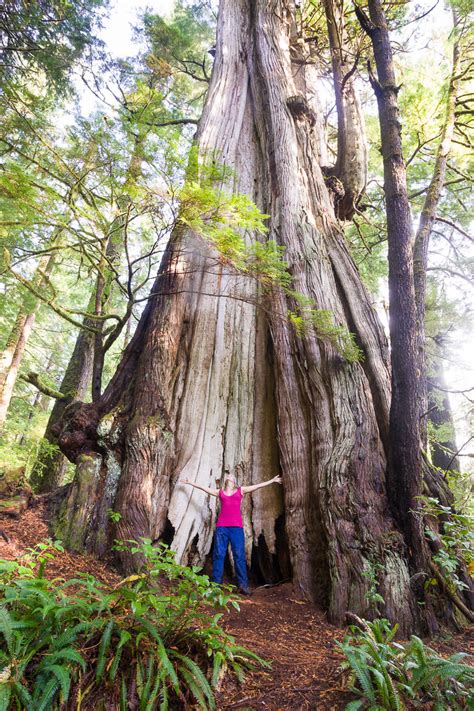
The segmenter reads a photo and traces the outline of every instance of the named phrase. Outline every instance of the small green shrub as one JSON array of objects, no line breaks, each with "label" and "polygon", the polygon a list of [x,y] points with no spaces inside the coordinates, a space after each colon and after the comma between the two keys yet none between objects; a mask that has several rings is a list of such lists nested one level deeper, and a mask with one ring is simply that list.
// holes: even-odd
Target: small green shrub
[{"label": "small green shrub", "polygon": [[474,708],[474,668],[461,662],[468,655],[460,653],[445,659],[423,643],[421,639],[413,635],[408,643],[401,644],[394,641],[398,626],[391,627],[386,619],[378,619],[372,622],[362,621],[363,628],[351,625],[351,632],[340,646],[346,658],[343,667],[350,670],[351,690],[361,698],[347,704],[345,711],[355,711],[359,709],[370,711],[402,711],[406,708],[428,708],[434,711],[457,711]]},{"label": "small green shrub", "polygon": [[425,533],[426,537],[439,545],[439,550],[433,555],[433,559],[437,564],[449,588],[456,592],[461,592],[468,587],[465,582],[458,576],[460,562],[463,562],[471,574],[474,569],[474,516],[467,513],[457,513],[451,507],[442,505],[434,497],[420,496],[423,505],[422,512],[425,518],[437,519],[439,531],[435,532],[429,526],[425,526]]},{"label": "small green shrub", "polygon": [[147,539],[139,543],[130,543],[132,550],[145,558],[146,564],[140,574],[129,576],[111,588],[87,573],[66,581],[60,579],[50,580],[45,577],[45,568],[50,559],[62,552],[60,542],[40,544],[19,562],[0,561],[0,711],[14,708],[38,711],[61,709],[68,703],[77,709],[94,707],[99,710],[112,702],[123,711],[132,703],[141,711],[166,710],[178,699],[186,708],[194,704],[205,710],[215,708],[214,690],[227,669],[242,679],[247,668],[268,664],[250,651],[239,646],[219,624],[221,613],[230,606],[239,607],[230,590],[209,582],[197,569],[176,564],[172,551],[162,545],[155,547]]}]

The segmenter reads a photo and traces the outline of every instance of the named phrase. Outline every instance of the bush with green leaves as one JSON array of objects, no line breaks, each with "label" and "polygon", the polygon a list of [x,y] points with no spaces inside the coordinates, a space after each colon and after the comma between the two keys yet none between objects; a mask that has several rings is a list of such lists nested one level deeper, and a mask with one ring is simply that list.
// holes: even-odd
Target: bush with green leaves
[{"label": "bush with green leaves", "polygon": [[462,662],[468,655],[460,653],[444,658],[425,645],[419,637],[413,635],[408,643],[402,644],[394,641],[398,626],[391,627],[387,619],[377,619],[372,622],[359,620],[357,625],[350,626],[351,632],[340,646],[346,658],[343,667],[350,670],[350,689],[360,697],[347,705],[344,711],[402,711],[407,708],[428,708],[434,711],[457,711],[474,708],[474,667]]},{"label": "bush with green leaves", "polygon": [[[474,516],[466,512],[456,512],[451,507],[440,504],[438,500],[432,497],[420,496],[423,506],[423,514],[426,521],[430,519],[436,522],[438,531],[434,531],[429,525],[425,525],[425,536],[439,548],[433,557],[445,579],[446,583],[451,590],[461,592],[469,586],[459,577],[459,569],[461,560],[471,574],[474,569]],[[436,584],[436,579],[428,582]]]},{"label": "bush with green leaves", "polygon": [[148,539],[127,545],[146,562],[140,574],[132,575],[111,586],[88,574],[80,574],[74,579],[48,579],[44,573],[48,562],[63,551],[60,542],[39,544],[18,562],[0,560],[0,710],[21,709],[40,711],[69,708],[80,709],[113,707],[124,711],[132,705],[141,711],[166,710],[177,703],[187,708],[196,705],[204,710],[215,708],[214,690],[227,670],[242,680],[246,669],[268,664],[250,651],[236,644],[234,640],[218,623],[222,613],[231,606],[238,608],[238,602],[230,589],[212,583],[194,567],[181,566],[175,562],[173,552],[163,545],[155,546]]}]

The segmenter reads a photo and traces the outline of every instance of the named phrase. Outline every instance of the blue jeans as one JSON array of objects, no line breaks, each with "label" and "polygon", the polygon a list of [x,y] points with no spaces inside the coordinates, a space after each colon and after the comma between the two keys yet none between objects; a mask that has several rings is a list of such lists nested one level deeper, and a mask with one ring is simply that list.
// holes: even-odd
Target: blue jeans
[{"label": "blue jeans", "polygon": [[229,543],[230,543],[239,587],[243,589],[248,589],[248,583],[245,553],[244,533],[243,528],[235,526],[220,526],[216,528],[214,540],[212,581],[218,583],[222,583],[225,559]]}]

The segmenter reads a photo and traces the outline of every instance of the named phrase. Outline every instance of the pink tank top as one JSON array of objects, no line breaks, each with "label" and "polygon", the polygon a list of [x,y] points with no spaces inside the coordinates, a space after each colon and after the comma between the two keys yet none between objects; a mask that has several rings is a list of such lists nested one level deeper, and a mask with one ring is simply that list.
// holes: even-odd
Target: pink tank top
[{"label": "pink tank top", "polygon": [[230,495],[226,495],[221,488],[219,492],[219,497],[221,504],[220,512],[216,526],[218,527],[227,526],[243,527],[242,517],[240,510],[240,506],[243,496],[240,486]]}]

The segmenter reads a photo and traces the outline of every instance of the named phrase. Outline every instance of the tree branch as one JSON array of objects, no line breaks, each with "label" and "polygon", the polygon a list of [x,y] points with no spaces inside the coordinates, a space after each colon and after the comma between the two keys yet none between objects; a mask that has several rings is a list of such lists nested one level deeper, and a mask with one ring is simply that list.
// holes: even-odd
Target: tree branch
[{"label": "tree branch", "polygon": [[33,372],[30,372],[26,374],[20,374],[20,379],[33,385],[41,392],[48,397],[53,398],[57,400],[61,400],[66,401],[71,399],[70,397],[48,385],[41,380],[41,376],[37,373]]}]

